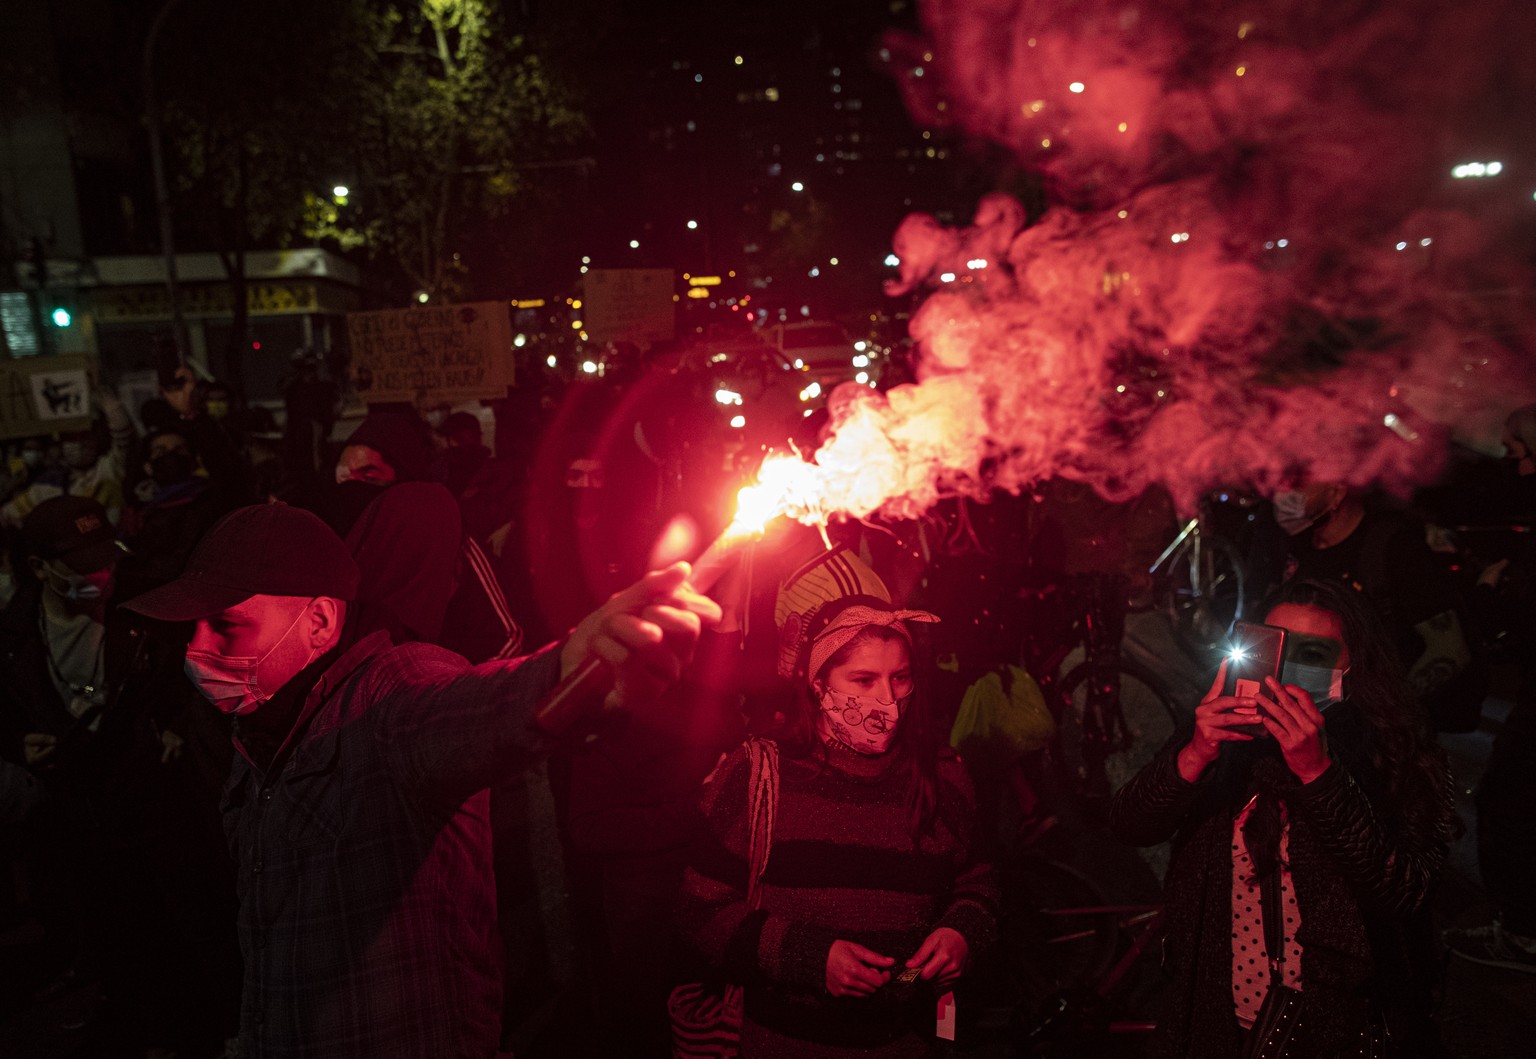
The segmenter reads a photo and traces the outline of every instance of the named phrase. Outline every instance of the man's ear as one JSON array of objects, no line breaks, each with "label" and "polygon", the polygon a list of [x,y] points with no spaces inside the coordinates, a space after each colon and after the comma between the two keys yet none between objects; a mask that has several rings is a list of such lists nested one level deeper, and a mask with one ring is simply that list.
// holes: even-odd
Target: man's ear
[{"label": "man's ear", "polygon": [[311,602],[308,609],[311,646],[323,649],[331,647],[339,640],[345,616],[345,603],[332,597],[320,596]]}]

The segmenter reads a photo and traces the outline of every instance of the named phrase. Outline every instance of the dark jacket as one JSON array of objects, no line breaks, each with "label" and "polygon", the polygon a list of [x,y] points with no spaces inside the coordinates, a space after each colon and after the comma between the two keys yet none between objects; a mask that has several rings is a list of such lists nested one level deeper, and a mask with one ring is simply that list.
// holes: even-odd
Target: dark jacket
[{"label": "dark jacket", "polygon": [[348,1058],[487,1057],[495,1051],[500,1028],[501,988],[486,786],[527,761],[540,742],[528,723],[538,697],[558,675],[559,655],[554,649],[519,663],[490,663],[472,670],[461,657],[425,644],[392,645],[383,631],[370,635],[330,663],[309,692],[293,732],[265,771],[238,754],[224,801],[225,830],[239,867],[239,934],[246,970],[239,1034],[247,1056]]},{"label": "dark jacket", "polygon": [[109,612],[104,645],[108,701],[100,715],[77,719],[68,708],[52,678],[41,623],[41,588],[34,583],[26,584],[0,616],[0,755],[17,762],[22,759],[21,737],[29,733],[51,734],[61,740],[49,770],[55,783],[62,782],[81,791],[109,791],[125,780],[122,770],[137,771],[152,762],[158,765],[159,749],[150,714],[155,702],[145,685],[153,676],[144,632],[120,612]]},{"label": "dark jacket", "polygon": [[1171,977],[1153,1055],[1219,1057],[1237,1054],[1240,1036],[1232,999],[1231,959],[1232,823],[1253,792],[1256,772],[1270,776],[1272,789],[1290,810],[1290,865],[1299,907],[1303,984],[1309,1016],[1327,1051],[1359,1033],[1371,1002],[1385,1011],[1389,1026],[1403,1021],[1408,998],[1405,933],[1410,916],[1423,903],[1447,851],[1443,836],[1418,833],[1402,824],[1365,759],[1365,723],[1344,703],[1328,712],[1328,740],[1334,763],[1312,783],[1303,786],[1269,751],[1226,752],[1195,784],[1187,783],[1177,771],[1176,756],[1186,739],[1176,738],[1116,795],[1111,807],[1111,826],[1121,838],[1141,846],[1174,839],[1174,853],[1165,884],[1168,971]]}]

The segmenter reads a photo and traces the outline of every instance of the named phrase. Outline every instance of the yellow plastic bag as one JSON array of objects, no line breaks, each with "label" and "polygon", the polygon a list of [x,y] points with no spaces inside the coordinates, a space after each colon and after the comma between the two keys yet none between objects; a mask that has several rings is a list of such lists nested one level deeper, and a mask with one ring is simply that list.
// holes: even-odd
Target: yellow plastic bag
[{"label": "yellow plastic bag", "polygon": [[968,762],[1000,768],[1009,766],[1025,754],[1044,748],[1055,735],[1056,723],[1035,680],[1021,667],[1010,665],[988,673],[968,688],[962,700],[951,734],[950,743]]}]

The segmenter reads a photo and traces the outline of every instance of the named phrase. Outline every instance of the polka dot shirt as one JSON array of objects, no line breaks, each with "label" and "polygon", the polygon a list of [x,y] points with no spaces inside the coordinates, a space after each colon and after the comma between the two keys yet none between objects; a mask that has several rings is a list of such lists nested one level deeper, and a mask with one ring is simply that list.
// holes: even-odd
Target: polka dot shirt
[{"label": "polka dot shirt", "polygon": [[[1254,1022],[1269,988],[1269,971],[1263,919],[1261,889],[1253,875],[1253,865],[1243,831],[1244,826],[1254,807],[1256,798],[1250,800],[1234,821],[1232,842],[1233,870],[1232,899],[1232,982],[1234,1003],[1239,1022],[1247,1028]],[[1301,990],[1301,947],[1295,939],[1300,920],[1293,879],[1288,865],[1289,829],[1287,813],[1283,802],[1280,807],[1282,828],[1279,845],[1281,906],[1285,919],[1282,934],[1284,945],[1284,984],[1295,990]]]}]

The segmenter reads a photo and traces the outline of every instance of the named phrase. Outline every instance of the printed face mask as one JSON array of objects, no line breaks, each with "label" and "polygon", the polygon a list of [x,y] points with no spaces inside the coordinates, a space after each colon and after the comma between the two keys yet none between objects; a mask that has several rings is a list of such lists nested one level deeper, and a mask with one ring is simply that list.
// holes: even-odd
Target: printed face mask
[{"label": "printed face mask", "polygon": [[308,610],[307,603],[276,643],[260,657],[230,657],[215,652],[189,649],[186,653],[184,667],[187,676],[203,695],[221,712],[232,715],[247,714],[266,701],[293,675],[308,666],[315,656],[316,649],[312,648],[298,669],[280,677],[268,671],[265,683],[261,678],[263,666],[281,649]]},{"label": "printed face mask", "polygon": [[859,753],[871,755],[881,754],[887,751],[910,696],[894,702],[883,701],[873,696],[862,696],[828,690],[821,695],[818,728],[823,739],[836,742]]},{"label": "printed face mask", "polygon": [[1283,663],[1280,675],[1280,683],[1299,687],[1308,692],[1319,710],[1323,710],[1343,700],[1343,678],[1349,670],[1311,665],[1299,662],[1288,661]]}]

